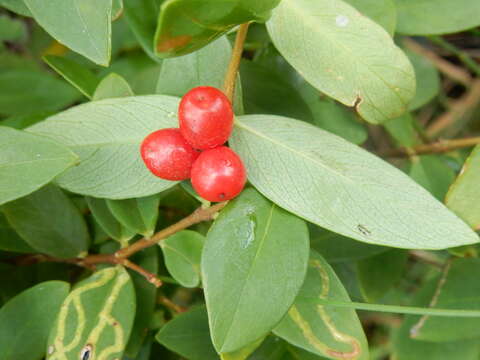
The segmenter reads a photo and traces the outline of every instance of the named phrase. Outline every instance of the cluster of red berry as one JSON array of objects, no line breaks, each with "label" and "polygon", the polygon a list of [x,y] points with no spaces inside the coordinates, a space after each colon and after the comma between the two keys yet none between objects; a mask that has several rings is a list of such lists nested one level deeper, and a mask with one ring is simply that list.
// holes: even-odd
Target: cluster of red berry
[{"label": "cluster of red berry", "polygon": [[141,156],[148,169],[155,175],[163,179],[175,181],[191,178],[192,186],[201,197],[209,201],[215,202],[228,200],[233,198],[241,192],[246,182],[246,170],[240,157],[231,149],[223,145],[229,138],[233,128],[234,115],[230,101],[220,90],[212,87],[203,86],[194,88],[184,95],[180,103],[178,112],[179,128],[169,128],[156,131],[147,136],[141,144]]}]

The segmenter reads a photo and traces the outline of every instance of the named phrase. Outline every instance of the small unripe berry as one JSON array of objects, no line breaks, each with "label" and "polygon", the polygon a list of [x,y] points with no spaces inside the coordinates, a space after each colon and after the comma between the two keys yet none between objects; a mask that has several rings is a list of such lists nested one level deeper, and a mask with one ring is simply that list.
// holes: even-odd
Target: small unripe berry
[{"label": "small unripe berry", "polygon": [[163,179],[175,181],[184,180],[190,178],[190,174],[192,166],[199,154],[183,137],[178,129],[172,128],[167,128],[156,131],[147,136],[143,141],[141,145],[141,156],[148,169],[155,175]]},{"label": "small unripe berry", "polygon": [[227,147],[224,146],[202,152],[192,167],[191,178],[192,186],[201,197],[209,201],[216,202],[228,200],[237,196],[242,190],[246,181],[246,171],[243,163],[239,156],[234,151]]},{"label": "small unripe berry", "polygon": [[227,97],[219,90],[213,87],[205,86],[201,86],[191,90],[184,95],[180,103],[178,113],[180,131],[186,140],[196,149],[209,149],[217,147],[224,144],[228,139],[232,131],[233,125],[233,112],[231,104]]}]

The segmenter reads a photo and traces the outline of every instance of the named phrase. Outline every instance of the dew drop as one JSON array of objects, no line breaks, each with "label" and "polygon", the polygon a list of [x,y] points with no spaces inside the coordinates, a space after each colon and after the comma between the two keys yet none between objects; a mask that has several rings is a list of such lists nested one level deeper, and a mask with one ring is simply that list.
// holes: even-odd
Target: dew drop
[{"label": "dew drop", "polygon": [[50,345],[47,350],[47,354],[50,355],[54,353],[55,349],[56,348],[52,345]]},{"label": "dew drop", "polygon": [[335,20],[336,25],[340,27],[345,27],[349,24],[349,20],[350,21],[348,17],[344,15],[338,15]]}]

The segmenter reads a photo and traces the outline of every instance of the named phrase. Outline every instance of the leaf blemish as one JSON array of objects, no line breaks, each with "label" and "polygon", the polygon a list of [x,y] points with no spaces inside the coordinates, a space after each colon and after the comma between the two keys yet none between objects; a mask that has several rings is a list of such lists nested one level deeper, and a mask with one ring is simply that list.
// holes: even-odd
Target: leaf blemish
[{"label": "leaf blemish", "polygon": [[359,108],[363,101],[363,98],[359,95],[357,95],[353,104],[353,107],[358,113],[359,109]]},{"label": "leaf blemish", "polygon": [[339,27],[346,27],[349,23],[350,21],[348,17],[344,15],[338,15],[335,20],[336,25]]},{"label": "leaf blemish", "polygon": [[81,350],[80,355],[80,360],[88,360],[90,359],[92,354],[93,354],[93,346],[90,344],[88,344]]},{"label": "leaf blemish", "polygon": [[360,231],[363,235],[367,236],[371,235],[371,231],[363,225],[359,224],[357,226],[358,231]]}]

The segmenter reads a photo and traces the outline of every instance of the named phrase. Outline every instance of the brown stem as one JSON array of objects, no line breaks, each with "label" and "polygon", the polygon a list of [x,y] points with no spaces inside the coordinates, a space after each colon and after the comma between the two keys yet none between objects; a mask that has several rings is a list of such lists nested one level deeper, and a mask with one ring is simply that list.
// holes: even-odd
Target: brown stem
[{"label": "brown stem", "polygon": [[233,102],[233,98],[238,69],[240,64],[241,58],[243,51],[244,44],[249,26],[249,22],[244,24],[240,25],[239,29],[238,29],[234,47],[232,53],[231,59],[225,76],[224,85],[224,92],[231,102]]},{"label": "brown stem", "polygon": [[181,306],[175,303],[165,296],[159,296],[158,301],[158,302],[174,312],[175,313],[181,313],[187,311],[187,308]]},{"label": "brown stem", "polygon": [[190,215],[176,223],[158,232],[150,238],[144,238],[136,242],[129,246],[119,250],[113,255],[119,258],[126,258],[143,249],[154,245],[166,238],[174,234],[195,224],[208,220],[212,220],[216,213],[226,206],[227,202],[222,202],[207,208],[200,208],[198,209]]},{"label": "brown stem", "polygon": [[124,259],[119,262],[124,266],[127,267],[143,276],[146,280],[154,285],[158,288],[162,285],[162,282],[155,274],[151,273],[134,263],[133,263],[127,259]]},{"label": "brown stem", "polygon": [[411,148],[406,148],[390,149],[386,151],[378,153],[379,156],[384,157],[405,157],[417,155],[439,153],[443,153],[451,151],[462,148],[474,146],[480,144],[480,137],[472,137],[468,138],[447,140],[441,140],[437,142],[429,144],[424,144]]},{"label": "brown stem", "polygon": [[480,103],[480,79],[477,79],[472,82],[468,92],[467,92],[459,99],[451,103],[449,110],[434,120],[427,130],[428,137],[434,137],[442,133],[448,128],[460,121],[462,121],[472,115]]}]

